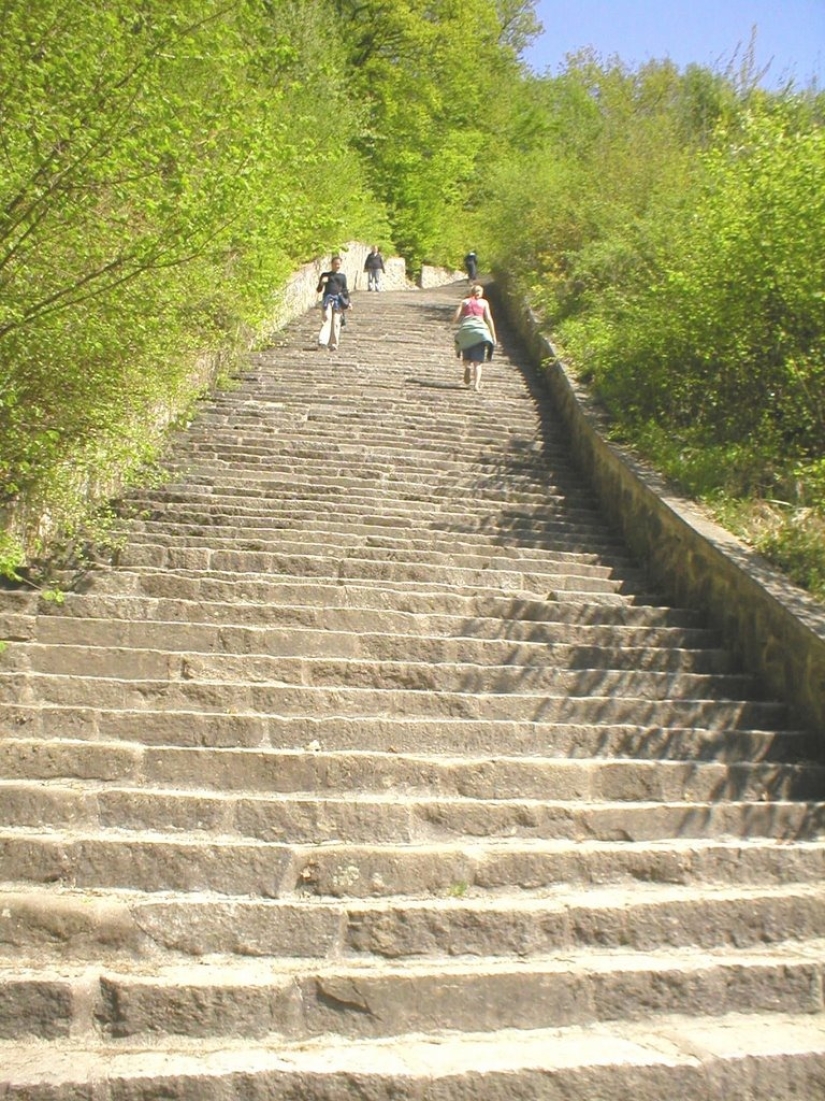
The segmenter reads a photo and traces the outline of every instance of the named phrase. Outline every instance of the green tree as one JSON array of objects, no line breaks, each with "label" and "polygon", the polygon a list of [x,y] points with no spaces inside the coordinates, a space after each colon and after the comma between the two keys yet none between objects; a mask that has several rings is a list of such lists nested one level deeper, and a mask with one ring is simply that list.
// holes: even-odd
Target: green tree
[{"label": "green tree", "polygon": [[424,259],[453,260],[478,198],[479,181],[485,176],[496,149],[496,106],[523,78],[518,56],[537,31],[533,0],[393,0],[334,0],[349,54],[350,88],[368,107],[368,122],[358,141],[375,192],[390,208],[395,240],[414,268]]},{"label": "green tree", "polygon": [[233,342],[268,316],[274,291],[297,264],[362,229],[370,237],[387,223],[364,187],[353,143],[360,115],[347,96],[340,47],[323,5],[253,0],[141,0],[92,0],[79,6],[62,0],[5,0],[0,9],[0,478],[6,501],[22,492],[50,495],[50,512],[59,511],[54,486],[87,465],[87,479],[109,456],[136,461],[159,418],[156,411],[183,401],[195,355]]}]

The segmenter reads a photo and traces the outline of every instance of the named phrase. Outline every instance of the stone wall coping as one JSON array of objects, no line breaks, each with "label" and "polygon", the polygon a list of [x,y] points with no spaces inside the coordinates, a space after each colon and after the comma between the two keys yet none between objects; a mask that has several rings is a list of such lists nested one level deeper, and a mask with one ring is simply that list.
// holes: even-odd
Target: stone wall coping
[{"label": "stone wall coping", "polygon": [[506,275],[498,275],[494,291],[505,314],[524,339],[533,363],[545,366],[545,380],[568,430],[576,459],[588,474],[608,518],[670,599],[700,609],[719,632],[744,668],[758,676],[767,694],[789,704],[796,721],[820,734],[825,733],[825,608],[772,567],[762,556],[702,512],[700,505],[676,493],[664,479],[624,448],[606,439],[607,418],[541,328],[538,316],[508,283]]}]

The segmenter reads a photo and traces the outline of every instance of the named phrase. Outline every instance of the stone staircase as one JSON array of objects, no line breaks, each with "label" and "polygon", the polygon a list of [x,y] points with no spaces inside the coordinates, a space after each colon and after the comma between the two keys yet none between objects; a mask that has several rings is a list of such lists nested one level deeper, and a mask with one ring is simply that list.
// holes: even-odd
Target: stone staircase
[{"label": "stone staircase", "polygon": [[825,1098],[825,1013],[823,1009],[825,775],[813,736],[739,671],[693,611],[666,606],[604,525],[589,489],[579,481],[538,381],[498,318],[505,349],[487,369],[481,394],[463,387],[448,322],[464,287],[358,296],[338,355],[315,351],[316,316],[296,320],[272,349],[253,357],[237,388],[206,401],[194,423],[173,442],[165,481],[130,494],[117,560],[97,566],[58,604],[20,590],[0,593],[0,944],[0,1098],[33,1101],[350,1101],[756,1101]]}]

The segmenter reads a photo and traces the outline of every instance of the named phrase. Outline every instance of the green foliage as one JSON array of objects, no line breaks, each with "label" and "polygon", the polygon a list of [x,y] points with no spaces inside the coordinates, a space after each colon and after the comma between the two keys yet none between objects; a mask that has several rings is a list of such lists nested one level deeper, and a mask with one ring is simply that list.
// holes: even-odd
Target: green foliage
[{"label": "green foliage", "polygon": [[825,516],[810,510],[793,511],[785,521],[778,524],[756,543],[759,550],[788,575],[790,579],[825,602]]},{"label": "green foliage", "polygon": [[492,169],[488,242],[500,264],[527,288],[580,377],[591,383],[612,414],[615,432],[686,490],[729,512],[731,501],[786,500],[768,535],[745,520],[741,528],[756,545],[815,587],[816,568],[805,574],[798,561],[814,562],[823,529],[789,522],[799,508],[821,510],[825,494],[813,471],[825,450],[825,145],[821,95],[792,90],[770,95],[758,88],[750,56],[725,76],[692,66],[681,74],[669,63],[651,63],[632,73],[617,61],[606,66],[588,52],[573,58],[560,78],[535,82],[529,91],[543,121],[543,140]]},{"label": "green foliage", "polygon": [[414,270],[424,259],[456,262],[466,251],[483,178],[497,145],[498,120],[511,115],[506,106],[508,93],[517,94],[521,73],[517,56],[537,31],[533,0],[398,0],[334,0],[348,52],[351,93],[366,105],[367,121],[357,143],[368,165],[372,187],[389,209],[394,238]]},{"label": "green foliage", "polygon": [[40,598],[49,604],[53,604],[60,607],[65,601],[65,594],[60,588],[53,587],[41,590],[40,594]]},{"label": "green foliage", "polygon": [[13,504],[23,493],[63,523],[74,524],[87,486],[140,463],[157,443],[162,414],[184,402],[197,356],[242,344],[270,312],[273,293],[296,265],[356,231],[371,237],[387,226],[385,216],[363,186],[352,144],[360,115],[346,93],[342,54],[325,4],[247,0],[142,0],[90,0],[82,5],[55,0],[6,0],[0,11],[0,486],[0,499]]},{"label": "green foliage", "polygon": [[19,540],[7,532],[0,530],[0,578],[15,582],[20,580],[19,570],[24,566],[26,559],[25,551]]},{"label": "green foliage", "polygon": [[[631,424],[663,419],[701,444],[743,440],[752,435],[787,456],[819,455],[825,446],[825,295],[825,143],[819,129],[801,134],[789,129],[780,114],[749,115],[734,136],[723,134],[711,150],[697,156],[698,169],[687,201],[650,211],[647,229],[652,246],[648,262],[623,272],[613,267],[614,289],[586,302],[586,317],[576,325],[561,325],[562,338],[593,376],[618,418]],[[615,249],[618,238],[614,233],[599,245]]]}]

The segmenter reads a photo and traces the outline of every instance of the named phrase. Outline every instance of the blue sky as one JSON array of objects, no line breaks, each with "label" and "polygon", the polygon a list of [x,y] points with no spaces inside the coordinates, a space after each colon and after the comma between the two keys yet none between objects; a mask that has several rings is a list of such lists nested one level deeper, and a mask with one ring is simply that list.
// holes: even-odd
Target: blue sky
[{"label": "blue sky", "polygon": [[755,55],[758,70],[769,68],[762,84],[773,89],[792,79],[798,86],[807,87],[814,78],[820,91],[825,89],[825,0],[537,0],[536,11],[545,31],[524,57],[536,72],[556,75],[563,68],[566,55],[590,45],[604,62],[616,55],[633,70],[648,60],[670,58],[680,69],[693,62],[723,72],[734,58],[741,58],[750,41],[752,28],[756,26]]}]

